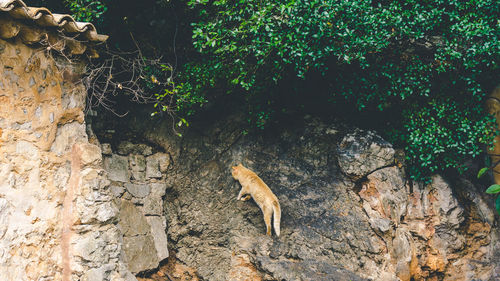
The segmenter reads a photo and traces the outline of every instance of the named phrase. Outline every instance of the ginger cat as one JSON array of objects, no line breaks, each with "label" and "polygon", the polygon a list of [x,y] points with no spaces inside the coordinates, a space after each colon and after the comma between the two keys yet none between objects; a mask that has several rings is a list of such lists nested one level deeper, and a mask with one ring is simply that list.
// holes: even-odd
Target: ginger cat
[{"label": "ginger cat", "polygon": [[[239,181],[242,187],[236,200],[246,201],[252,197],[262,211],[267,230],[266,234],[271,237],[271,217],[274,213],[274,224],[273,224],[276,235],[279,237],[280,233],[280,223],[281,211],[278,199],[272,192],[270,188],[266,185],[262,179],[257,176],[254,172],[245,167],[241,164],[232,167],[232,174],[233,178]],[[247,195],[244,198],[243,195]]]}]

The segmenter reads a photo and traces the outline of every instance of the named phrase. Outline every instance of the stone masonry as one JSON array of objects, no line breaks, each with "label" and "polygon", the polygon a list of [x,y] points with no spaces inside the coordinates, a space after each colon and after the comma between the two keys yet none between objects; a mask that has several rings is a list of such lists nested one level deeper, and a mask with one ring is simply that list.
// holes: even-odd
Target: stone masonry
[{"label": "stone masonry", "polygon": [[102,167],[101,147],[89,143],[84,122],[85,89],[78,79],[84,70],[83,63],[55,58],[44,49],[36,49],[23,44],[19,38],[0,41],[0,280],[38,280],[135,280],[121,261],[121,234],[117,226],[118,208],[112,200],[112,188]]},{"label": "stone masonry", "polygon": [[151,147],[144,144],[133,144],[129,142],[123,142],[118,145],[116,153],[112,153],[111,144],[102,144],[105,168],[111,181],[110,190],[114,201],[119,208],[119,226],[123,234],[123,246],[124,260],[131,272],[136,273],[157,268],[160,262],[168,257],[166,229],[166,219],[164,215],[163,204],[166,189],[165,176],[170,164],[170,156],[165,153],[154,153]]}]

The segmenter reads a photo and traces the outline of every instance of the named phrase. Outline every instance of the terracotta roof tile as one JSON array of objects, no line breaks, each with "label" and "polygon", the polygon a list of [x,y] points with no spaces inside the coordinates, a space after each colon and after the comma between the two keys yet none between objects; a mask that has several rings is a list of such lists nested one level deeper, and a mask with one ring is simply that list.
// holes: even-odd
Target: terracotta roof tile
[{"label": "terracotta roof tile", "polygon": [[[46,37],[50,43],[58,41],[56,37],[64,38],[65,41],[72,41],[71,43],[59,45],[66,51],[65,47],[78,45],[78,50],[69,50],[70,53],[75,54],[81,53],[82,44],[90,46],[106,41],[108,37],[107,35],[98,34],[94,25],[90,23],[82,22],[77,22],[71,15],[53,13],[46,8],[40,7],[29,7],[21,0],[0,0],[0,38],[5,39],[16,37],[20,37],[25,44],[31,44],[38,43]],[[95,56],[95,51],[90,48],[88,53]]]}]

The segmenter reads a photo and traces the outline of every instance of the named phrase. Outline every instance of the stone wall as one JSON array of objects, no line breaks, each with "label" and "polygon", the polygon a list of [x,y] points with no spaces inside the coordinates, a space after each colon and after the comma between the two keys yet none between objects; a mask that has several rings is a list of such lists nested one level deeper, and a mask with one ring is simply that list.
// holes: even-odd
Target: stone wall
[{"label": "stone wall", "polygon": [[119,209],[119,226],[123,234],[123,246],[124,260],[132,274],[157,268],[160,262],[168,257],[166,229],[166,221],[163,208],[163,201],[166,187],[165,180],[170,164],[170,154],[159,152],[154,153],[152,147],[144,144],[133,144],[129,142],[121,142],[113,152],[110,144],[103,143],[104,164],[111,182],[110,188],[113,199]]},{"label": "stone wall", "polygon": [[112,191],[102,166],[101,147],[89,143],[85,127],[83,110],[86,92],[78,80],[84,69],[83,64],[53,57],[45,48],[37,49],[26,46],[18,39],[0,40],[0,280],[112,280],[135,279],[120,261],[121,235],[116,223],[118,219],[118,209],[112,199]]}]

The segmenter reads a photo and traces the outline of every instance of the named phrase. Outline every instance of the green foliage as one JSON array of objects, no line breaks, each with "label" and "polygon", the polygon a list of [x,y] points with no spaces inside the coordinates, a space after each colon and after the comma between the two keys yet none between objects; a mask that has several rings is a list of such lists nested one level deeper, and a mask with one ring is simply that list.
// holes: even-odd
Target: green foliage
[{"label": "green foliage", "polygon": [[447,99],[443,101],[432,100],[426,105],[414,105],[405,111],[403,129],[400,133],[406,144],[405,148],[409,161],[414,164],[410,167],[410,174],[416,179],[422,179],[427,175],[441,171],[448,168],[456,168],[461,172],[465,170],[464,164],[466,160],[477,156],[483,151],[484,145],[492,142],[496,132],[494,117],[487,115],[481,115],[482,110],[481,103],[462,105],[453,100]]},{"label": "green foliage", "polygon": [[496,204],[495,203],[496,209],[498,214],[500,214],[500,195],[498,196],[497,197],[497,198],[495,202]]},{"label": "green foliage", "polygon": [[104,1],[92,0],[63,0],[71,12],[74,18],[78,21],[86,22],[101,23],[103,14],[107,11],[107,6]]},{"label": "green foliage", "polygon": [[[498,214],[500,214],[500,185],[498,184],[494,184],[490,186],[485,192],[489,194],[499,194],[495,202],[496,209]],[[479,170],[477,177],[479,178],[483,175],[489,170],[495,168],[496,165],[498,165],[498,163],[490,167],[485,167]]]},{"label": "green foliage", "polygon": [[491,194],[495,194],[500,193],[500,185],[496,184],[492,185],[486,190],[486,193]]},{"label": "green foliage", "polygon": [[[465,170],[464,162],[480,154],[497,133],[493,119],[483,108],[484,99],[498,84],[500,55],[500,2],[496,0],[438,0],[434,1],[362,0],[289,0],[281,1],[227,0],[149,1],[65,0],[64,2],[78,20],[101,24],[101,31],[110,35],[109,45],[133,51],[137,47],[130,35],[134,34],[146,57],[166,57],[168,62],[176,62],[174,69],[148,68],[142,85],[156,97],[156,110],[172,113],[181,126],[188,124],[186,119],[211,104],[224,103],[231,96],[248,115],[248,120],[253,128],[264,128],[280,114],[302,110],[313,112],[320,106],[327,111],[352,120],[364,114],[375,120],[389,139],[405,149],[412,179],[426,180],[430,174],[452,168],[461,171]],[[161,83],[155,83],[151,77],[157,78]],[[55,6],[60,1],[50,0]]]},{"label": "green foliage", "polygon": [[[202,54],[202,59],[191,62],[182,69],[180,93],[189,93],[189,98],[180,100],[180,108],[190,108],[191,115],[200,104],[216,97],[213,93],[219,91],[236,94],[243,94],[251,123],[260,128],[265,127],[275,113],[285,110],[283,90],[290,81],[307,81],[311,79],[322,81],[322,85],[309,91],[325,91],[328,100],[337,105],[353,105],[360,111],[389,111],[398,114],[385,120],[383,126],[392,128],[388,135],[406,149],[411,175],[414,179],[426,179],[430,174],[452,168],[464,170],[464,161],[480,154],[485,144],[490,144],[496,134],[493,119],[482,109],[483,100],[498,82],[500,54],[499,25],[500,3],[495,0],[457,1],[324,1],[314,0],[264,1],[192,0],[187,3],[199,17],[192,25],[193,46]],[[312,97],[306,90],[297,94],[304,103]]]},{"label": "green foliage", "polygon": [[57,13],[68,13],[72,15],[75,20],[83,22],[90,22],[96,24],[101,24],[104,19],[104,15],[108,9],[108,3],[112,3],[112,1],[104,0],[36,0],[32,0],[30,1],[26,1],[29,6],[42,7],[49,8],[52,12]]},{"label": "green foliage", "polygon": [[205,89],[215,88],[216,84],[216,76],[210,73],[216,69],[209,63],[213,63],[213,60],[202,65],[194,63],[187,63],[184,67],[184,71],[181,72],[179,79],[181,81],[187,81],[178,86],[175,98],[178,112],[187,116],[191,116],[196,112],[196,108],[202,107],[207,101],[206,96],[203,94]]},{"label": "green foliage", "polygon": [[483,167],[478,173],[477,177],[478,179],[488,171],[490,169],[487,167]]}]

